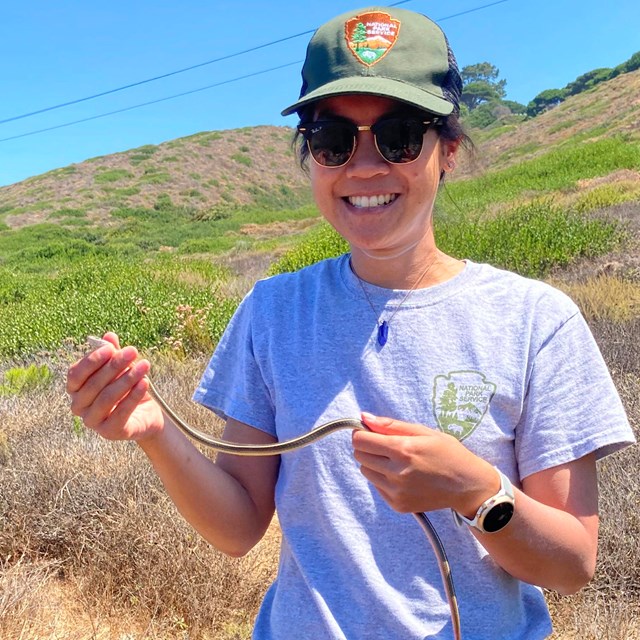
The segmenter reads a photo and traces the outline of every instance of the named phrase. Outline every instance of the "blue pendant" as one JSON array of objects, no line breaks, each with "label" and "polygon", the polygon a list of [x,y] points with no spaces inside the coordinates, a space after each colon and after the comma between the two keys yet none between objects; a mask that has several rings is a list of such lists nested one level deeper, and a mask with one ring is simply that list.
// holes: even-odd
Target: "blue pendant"
[{"label": "blue pendant", "polygon": [[387,322],[383,321],[378,328],[377,340],[379,345],[383,346],[387,343],[389,330],[389,326]]}]

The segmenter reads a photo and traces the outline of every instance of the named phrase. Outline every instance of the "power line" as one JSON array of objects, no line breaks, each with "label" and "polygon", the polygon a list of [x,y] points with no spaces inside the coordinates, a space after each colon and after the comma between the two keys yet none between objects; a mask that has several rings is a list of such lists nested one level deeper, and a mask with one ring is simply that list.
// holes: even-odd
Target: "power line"
[{"label": "power line", "polygon": [[[0,139],[0,143],[22,138],[59,129],[121,113],[188,95],[259,75],[302,63],[302,61],[295,61],[230,79],[181,93],[138,104],[112,111],[45,128],[24,133]],[[0,124],[13,120],[58,108],[124,89],[129,87],[122,87],[107,92],[59,105],[21,116],[14,117],[8,120],[0,121]],[[509,1],[507,0],[497,0],[494,2],[454,14],[435,20],[440,22],[488,8]],[[251,51],[269,46],[276,43],[314,32],[313,30],[288,37],[242,52],[225,56],[219,60],[227,59]],[[412,1],[413,0],[403,0],[389,6],[394,6]],[[174,72],[170,74],[165,74],[154,79],[165,77],[180,72]],[[190,67],[195,68],[214,61]],[[150,79],[136,84],[141,84],[154,80]]]},{"label": "power line", "polygon": [[484,5],[467,10],[454,14],[444,17],[435,21],[440,22],[450,19],[475,12],[481,10],[500,4],[507,2],[509,0],[497,0],[497,1]]},{"label": "power line", "polygon": [[299,60],[274,67],[230,79],[188,91],[147,102],[138,104],[112,111],[65,123],[13,136],[0,139],[0,143],[54,130],[97,119],[124,112],[184,96],[241,80],[245,79],[291,66],[300,64],[304,61]]},{"label": "power line", "polygon": [[[316,29],[313,29],[288,36],[244,50],[235,53],[229,54],[187,67],[142,80],[108,90],[99,93],[65,102],[15,116],[0,120],[0,125],[58,109],[94,99],[163,79],[189,71],[246,54],[294,39],[302,36],[314,33]],[[389,6],[394,6],[404,4],[413,0],[402,0]]]}]

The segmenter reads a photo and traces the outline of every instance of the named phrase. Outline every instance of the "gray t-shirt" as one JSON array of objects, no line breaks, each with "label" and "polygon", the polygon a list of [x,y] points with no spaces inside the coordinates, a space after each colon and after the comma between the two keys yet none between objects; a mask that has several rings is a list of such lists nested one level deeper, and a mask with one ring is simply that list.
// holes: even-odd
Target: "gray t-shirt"
[{"label": "gray t-shirt", "polygon": [[[470,450],[500,468],[519,487],[523,477],[597,451],[599,458],[634,441],[616,390],[588,328],[571,299],[545,284],[470,261],[458,276],[440,285],[414,291],[398,309],[406,293],[367,285],[370,305],[351,269],[347,255],[287,274],[260,281],[242,302],[209,364],[194,398],[223,416],[229,416],[286,441],[326,422],[343,417],[359,418],[361,410],[439,429],[460,439]],[[350,434],[340,431],[307,448],[283,454],[276,489],[276,506],[283,537],[278,576],[266,595],[255,624],[254,639],[403,639],[452,638],[449,611],[437,563],[424,535],[411,515],[394,512],[362,475],[353,457]],[[466,527],[457,527],[449,509],[428,513],[448,553],[459,603],[463,637],[479,640],[540,639],[551,634],[550,619],[541,589],[517,580],[499,568]],[[387,345],[377,345],[377,320],[391,323]]]}]

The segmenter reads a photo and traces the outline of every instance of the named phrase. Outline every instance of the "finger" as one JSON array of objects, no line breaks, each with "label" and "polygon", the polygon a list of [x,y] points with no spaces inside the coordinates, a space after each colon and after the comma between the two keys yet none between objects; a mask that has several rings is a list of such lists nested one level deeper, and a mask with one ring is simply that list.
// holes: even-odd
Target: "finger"
[{"label": "finger", "polygon": [[361,470],[364,468],[368,469],[386,477],[390,470],[390,459],[386,456],[382,456],[362,451],[357,448],[354,452],[354,457],[361,466]]},{"label": "finger", "polygon": [[112,344],[118,349],[120,348],[119,338],[118,335],[113,332],[108,332],[103,335],[103,340],[110,342]]},{"label": "finger", "polygon": [[387,492],[390,486],[389,482],[385,475],[369,467],[365,466],[361,466],[360,470],[363,476],[378,490]]},{"label": "finger", "polygon": [[129,439],[135,439],[137,434],[124,429],[132,414],[144,399],[147,393],[148,387],[148,380],[144,377],[134,385],[126,396],[122,398],[107,417],[99,423],[90,428],[103,437],[110,440]]},{"label": "finger", "polygon": [[114,347],[110,344],[106,344],[93,350],[80,360],[71,366],[68,371],[67,378],[66,389],[68,393],[75,393],[81,388],[92,375],[107,363],[114,353]]},{"label": "finger", "polygon": [[429,429],[423,425],[409,423],[387,417],[376,416],[366,412],[361,412],[361,420],[372,432],[387,435],[424,435],[425,431],[429,433]]},{"label": "finger", "polygon": [[90,400],[92,402],[102,389],[121,376],[129,369],[130,369],[138,356],[137,348],[130,346],[116,350],[112,345],[108,345],[99,349],[95,352],[101,359],[106,351],[107,360],[86,380],[83,386],[83,391]]},{"label": "finger", "polygon": [[384,500],[394,509],[400,511],[407,511],[403,506],[398,498],[398,491],[389,481],[387,477],[367,467],[361,467],[361,472],[363,475],[372,485]]},{"label": "finger", "polygon": [[[134,364],[126,369],[119,375],[102,387],[92,402],[88,404],[82,413],[81,416],[87,426],[93,426],[99,424],[112,414],[114,410],[140,381],[145,377],[148,372],[150,367],[148,362],[143,360]],[[145,392],[148,387],[148,383],[145,383]]]}]

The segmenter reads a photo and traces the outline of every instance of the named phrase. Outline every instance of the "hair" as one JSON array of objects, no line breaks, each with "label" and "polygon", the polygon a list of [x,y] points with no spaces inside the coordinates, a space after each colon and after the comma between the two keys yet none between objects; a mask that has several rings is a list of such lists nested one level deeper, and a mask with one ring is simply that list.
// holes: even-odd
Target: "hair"
[{"label": "hair", "polygon": [[[453,105],[453,110],[448,116],[440,116],[440,122],[436,125],[439,137],[446,142],[457,142],[468,151],[473,152],[474,144],[462,125],[460,117],[460,103],[463,87],[462,80],[456,58],[445,35],[445,41],[447,45],[449,68],[442,84],[443,97]],[[301,134],[296,130],[292,142],[292,146],[298,158],[301,167],[304,171],[308,171],[308,164],[309,150]],[[311,103],[298,110],[299,124],[312,121],[316,107],[316,103]],[[421,109],[407,105],[408,109],[419,114],[434,115]],[[444,171],[440,181],[444,181]]]}]

